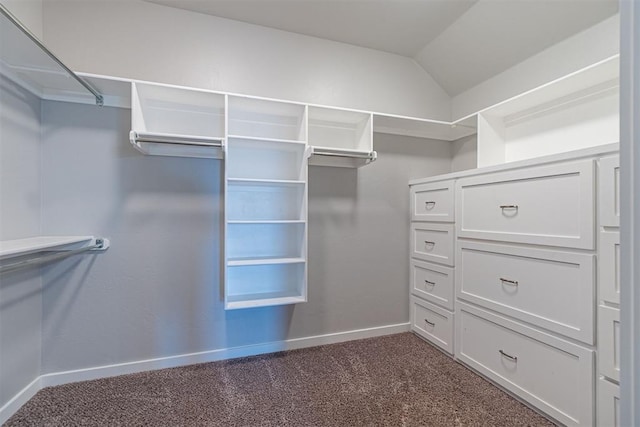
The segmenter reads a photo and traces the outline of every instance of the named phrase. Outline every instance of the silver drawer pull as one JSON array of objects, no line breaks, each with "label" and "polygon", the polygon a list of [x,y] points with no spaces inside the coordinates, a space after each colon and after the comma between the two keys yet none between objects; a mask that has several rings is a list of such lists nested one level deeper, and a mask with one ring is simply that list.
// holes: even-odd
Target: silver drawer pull
[{"label": "silver drawer pull", "polygon": [[424,241],[425,245],[435,245],[435,242],[433,241]]},{"label": "silver drawer pull", "polygon": [[434,201],[425,201],[425,205],[427,208],[432,207],[437,203]]},{"label": "silver drawer pull", "polygon": [[511,279],[500,278],[499,280],[504,284],[510,284],[508,285],[518,286],[518,281],[510,280]]},{"label": "silver drawer pull", "polygon": [[512,361],[517,363],[517,358],[516,356],[512,356],[506,353],[502,350],[499,350],[499,353],[504,357]]},{"label": "silver drawer pull", "polygon": [[431,322],[427,319],[425,318],[424,320],[429,326],[434,327],[435,327],[435,323]]},{"label": "silver drawer pull", "polygon": [[517,210],[518,209],[518,205],[499,205],[500,209],[513,209]]},{"label": "silver drawer pull", "polygon": [[424,279],[426,280],[424,280],[425,284],[432,286],[433,286],[437,283]]}]

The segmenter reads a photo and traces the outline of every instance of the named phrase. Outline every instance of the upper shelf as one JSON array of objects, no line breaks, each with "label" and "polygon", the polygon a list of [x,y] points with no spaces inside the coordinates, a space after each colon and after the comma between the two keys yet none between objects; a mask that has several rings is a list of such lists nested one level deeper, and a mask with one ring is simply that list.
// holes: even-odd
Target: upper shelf
[{"label": "upper shelf", "polygon": [[58,58],[14,16],[0,3],[0,73],[37,96],[44,99],[64,95],[76,96],[80,94],[91,97],[97,105],[103,105],[103,97],[95,88],[76,74]]},{"label": "upper shelf", "polygon": [[379,133],[416,137],[449,141],[453,141],[476,133],[475,121],[471,120],[458,123],[416,118],[403,116],[389,115],[374,113],[373,118],[373,131]]},{"label": "upper shelf", "polygon": [[619,86],[619,54],[610,57],[510,98],[488,107],[454,122],[454,124],[466,121],[480,115],[501,118],[505,124],[517,122],[555,108],[564,108],[570,104],[582,102],[590,98],[609,94],[618,90]]},{"label": "upper shelf", "polygon": [[54,249],[60,249],[90,242],[94,239],[92,236],[39,236],[29,238],[4,241],[0,241],[0,260],[26,255],[37,252]]}]

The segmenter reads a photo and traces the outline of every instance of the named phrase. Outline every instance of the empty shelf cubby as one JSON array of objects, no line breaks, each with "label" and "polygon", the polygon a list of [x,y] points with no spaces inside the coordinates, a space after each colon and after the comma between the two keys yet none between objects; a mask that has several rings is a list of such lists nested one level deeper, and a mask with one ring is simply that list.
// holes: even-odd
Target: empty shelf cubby
[{"label": "empty shelf cubby", "polygon": [[256,137],[264,139],[291,141],[306,141],[306,119],[305,114],[306,110],[305,105],[236,96],[229,96],[228,105],[228,116],[229,136],[250,137]]}]

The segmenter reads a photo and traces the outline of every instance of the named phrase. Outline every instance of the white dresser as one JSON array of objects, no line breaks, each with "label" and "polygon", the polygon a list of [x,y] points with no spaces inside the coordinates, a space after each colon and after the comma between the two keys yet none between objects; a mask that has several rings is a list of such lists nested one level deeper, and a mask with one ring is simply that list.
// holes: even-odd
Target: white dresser
[{"label": "white dresser", "polygon": [[[616,261],[618,248],[616,178],[617,144],[424,179],[411,182],[412,223],[411,298],[412,330],[450,353],[453,345],[454,358],[564,425],[615,425],[619,375],[615,349],[618,313]],[[453,298],[445,284],[439,292],[424,287],[436,276],[444,283],[454,282]],[[444,318],[447,326],[440,329],[428,309]],[[427,214],[427,202],[435,202],[433,217]],[[431,189],[443,198],[439,200],[422,193]],[[455,207],[455,213],[446,212],[448,206]]]}]

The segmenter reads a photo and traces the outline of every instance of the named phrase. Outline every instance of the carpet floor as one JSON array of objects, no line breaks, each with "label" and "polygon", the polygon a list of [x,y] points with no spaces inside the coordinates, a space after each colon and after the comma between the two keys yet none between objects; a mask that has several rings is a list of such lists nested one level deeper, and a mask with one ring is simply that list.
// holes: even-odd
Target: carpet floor
[{"label": "carpet floor", "polygon": [[259,356],[147,372],[46,388],[40,391],[6,422],[6,426],[340,426],[548,426],[553,424],[460,364],[456,363],[422,340],[410,333],[394,335]]}]

